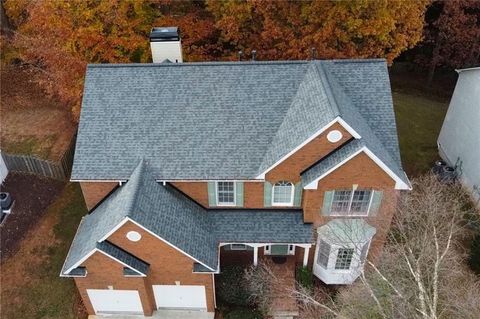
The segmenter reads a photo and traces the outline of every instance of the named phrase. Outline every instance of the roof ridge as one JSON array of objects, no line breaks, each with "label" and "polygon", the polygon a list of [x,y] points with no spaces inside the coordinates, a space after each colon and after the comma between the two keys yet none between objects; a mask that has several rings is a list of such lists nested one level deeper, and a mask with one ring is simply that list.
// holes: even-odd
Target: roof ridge
[{"label": "roof ridge", "polygon": [[132,186],[132,191],[131,200],[129,200],[127,205],[126,208],[126,216],[127,216],[131,215],[132,211],[136,205],[139,191],[141,184],[142,179],[145,169],[145,162],[143,158],[142,158],[137,165],[133,171],[127,183],[130,182],[132,183],[131,188]]},{"label": "roof ridge", "polygon": [[279,60],[275,61],[217,61],[195,62],[171,63],[110,63],[88,64],[87,65],[88,68],[108,68],[131,67],[176,67],[199,66],[227,66],[238,65],[244,66],[259,65],[292,64],[308,64],[312,62],[309,60]]},{"label": "roof ridge", "polygon": [[207,61],[193,62],[171,63],[109,63],[87,64],[87,68],[109,68],[132,67],[176,67],[199,66],[205,65],[206,66],[240,65],[244,66],[259,65],[291,64],[308,64],[314,62],[317,64],[330,63],[384,63],[386,60],[382,58],[374,58],[370,59],[347,59],[303,60],[267,60],[263,61],[259,60],[231,61]]},{"label": "roof ridge", "polygon": [[325,91],[327,98],[335,108],[336,112],[336,115],[339,116],[340,114],[340,109],[334,94],[333,94],[331,86],[329,81],[330,79],[326,76],[326,72],[324,68],[323,67],[323,63],[313,63],[314,67],[315,65],[316,74],[320,76],[321,84]]}]

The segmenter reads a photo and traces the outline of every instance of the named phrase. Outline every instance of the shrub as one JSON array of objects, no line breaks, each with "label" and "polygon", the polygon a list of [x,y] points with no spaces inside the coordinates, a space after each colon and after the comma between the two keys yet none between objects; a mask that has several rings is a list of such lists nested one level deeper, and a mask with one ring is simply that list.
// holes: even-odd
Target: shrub
[{"label": "shrub", "polygon": [[313,287],[313,273],[306,267],[302,267],[298,269],[297,274],[297,281],[299,285],[308,290],[311,291]]},{"label": "shrub", "polygon": [[479,235],[478,233],[472,242],[470,249],[469,263],[470,267],[475,273],[480,274],[480,233]]},{"label": "shrub", "polygon": [[224,315],[224,319],[261,319],[264,317],[258,311],[247,308],[236,308]]},{"label": "shrub", "polygon": [[268,262],[261,262],[256,266],[252,266],[246,269],[244,273],[244,285],[248,291],[250,303],[256,306],[256,307],[261,313],[266,315],[270,313],[273,296],[278,295],[278,288],[282,288],[281,284],[282,280],[275,277]]},{"label": "shrub", "polygon": [[248,302],[248,293],[245,289],[243,283],[244,268],[237,266],[225,266],[222,270],[216,281],[216,287],[217,295],[220,301],[229,305],[247,306]]}]

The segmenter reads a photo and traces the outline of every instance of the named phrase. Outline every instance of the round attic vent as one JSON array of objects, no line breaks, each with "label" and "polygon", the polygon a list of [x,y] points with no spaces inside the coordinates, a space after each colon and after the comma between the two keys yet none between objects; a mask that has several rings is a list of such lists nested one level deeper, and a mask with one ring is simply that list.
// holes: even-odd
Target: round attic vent
[{"label": "round attic vent", "polygon": [[126,236],[130,241],[136,242],[140,240],[141,238],[141,237],[140,233],[139,233],[135,231],[129,231]]},{"label": "round attic vent", "polygon": [[338,130],[331,130],[327,135],[327,140],[332,143],[335,143],[341,140],[343,136],[341,132]]}]

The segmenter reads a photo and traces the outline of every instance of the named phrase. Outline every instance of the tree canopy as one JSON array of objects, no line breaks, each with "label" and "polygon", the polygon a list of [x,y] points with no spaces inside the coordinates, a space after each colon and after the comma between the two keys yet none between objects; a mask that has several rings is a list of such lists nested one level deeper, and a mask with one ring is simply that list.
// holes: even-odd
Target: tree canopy
[{"label": "tree canopy", "polygon": [[353,58],[384,57],[390,62],[402,52],[416,44],[422,38],[423,16],[428,0],[410,1],[273,1],[260,0],[230,1],[117,0],[107,1],[85,0],[54,1],[5,0],[4,5],[8,16],[15,30],[12,42],[21,60],[41,70],[42,76],[37,79],[48,92],[57,96],[73,109],[74,118],[78,118],[85,65],[89,63],[121,63],[150,61],[148,34],[152,26],[178,25],[181,30],[185,61],[236,60],[239,49],[248,54],[255,49],[259,60],[294,59],[305,59],[311,56],[311,48],[315,48],[317,58]]},{"label": "tree canopy", "polygon": [[424,33],[425,40],[421,43],[418,49],[417,62],[429,69],[428,83],[431,83],[436,68],[442,66],[450,68],[464,68],[478,65],[480,62],[480,1],[474,0],[450,0],[448,1],[436,1],[428,8]]}]

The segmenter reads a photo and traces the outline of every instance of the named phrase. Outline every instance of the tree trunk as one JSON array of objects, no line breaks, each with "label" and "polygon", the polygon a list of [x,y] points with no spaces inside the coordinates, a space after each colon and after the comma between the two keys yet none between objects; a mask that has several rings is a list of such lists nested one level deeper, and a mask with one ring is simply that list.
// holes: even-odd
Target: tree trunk
[{"label": "tree trunk", "polygon": [[427,82],[427,86],[430,87],[433,81],[435,71],[436,67],[436,62],[432,61],[430,64],[428,72]]},{"label": "tree trunk", "polygon": [[440,46],[438,37],[437,36],[437,41],[435,42],[435,46],[432,52],[432,55],[430,64],[428,72],[427,82],[427,86],[430,87],[433,81],[435,71],[439,60]]},{"label": "tree trunk", "polygon": [[5,13],[4,6],[4,1],[2,0],[0,4],[0,29],[2,32],[9,33],[9,32],[11,29],[11,25]]}]

